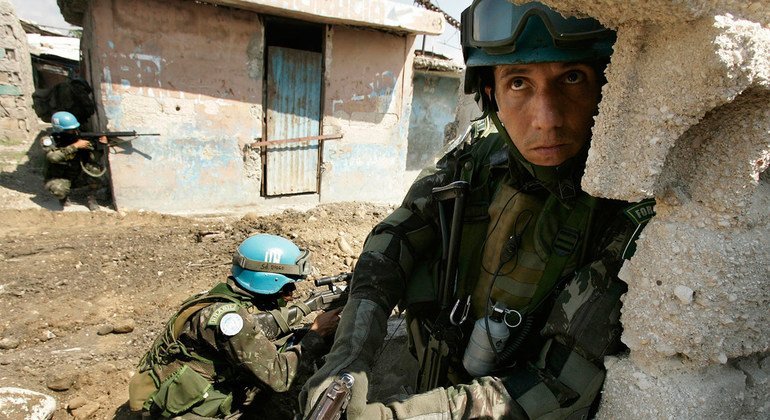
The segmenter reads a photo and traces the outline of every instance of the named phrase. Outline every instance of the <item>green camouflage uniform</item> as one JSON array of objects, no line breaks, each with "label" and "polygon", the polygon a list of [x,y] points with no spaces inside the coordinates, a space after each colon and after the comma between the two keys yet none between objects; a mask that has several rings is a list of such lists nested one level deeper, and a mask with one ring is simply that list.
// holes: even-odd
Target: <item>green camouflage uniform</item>
[{"label": "green camouflage uniform", "polygon": [[68,197],[75,181],[82,175],[86,177],[85,181],[92,190],[97,189],[101,183],[98,179],[84,174],[81,166],[81,162],[92,166],[97,173],[100,169],[98,151],[90,150],[79,150],[72,145],[77,139],[76,135],[54,133],[51,137],[43,137],[41,145],[45,153],[46,159],[44,173],[45,188],[58,199],[62,200]]},{"label": "green camouflage uniform", "polygon": [[[438,383],[440,388],[388,402],[367,404],[362,412],[348,410],[348,418],[561,418],[586,416],[599,393],[604,379],[603,357],[621,351],[620,299],[627,287],[616,276],[624,260],[633,253],[633,242],[651,215],[652,202],[644,202],[631,207],[628,203],[587,197],[579,188],[587,147],[583,151],[573,172],[548,183],[535,178],[526,170],[491,123],[476,122],[468,146],[442,159],[434,170],[422,174],[412,186],[400,208],[375,227],[366,242],[352,280],[350,296],[326,365],[307,383],[305,392],[341,371],[351,371],[359,382],[366,383],[365,375],[385,335],[384,321],[397,304],[407,311],[407,320],[419,327],[438,318],[437,291],[437,263],[441,254],[441,235],[437,202],[432,198],[432,189],[460,179],[470,183],[463,224],[463,242],[460,248],[458,292],[452,302],[471,296],[470,316],[462,326],[462,338],[451,351],[448,376]],[[503,301],[526,315],[521,327],[511,329],[511,338],[520,344],[506,368],[499,368],[489,376],[473,379],[460,363],[474,320],[484,317],[488,290],[494,301]],[[570,212],[581,201],[591,203],[584,229],[579,233],[582,238],[558,272],[555,285],[539,290],[538,283],[554,243],[563,240],[560,233]],[[502,242],[514,233],[520,238],[508,262],[497,268],[488,262],[500,258],[504,244],[488,242],[500,225],[508,225],[513,231],[503,231]],[[421,355],[414,350],[415,333],[410,329],[411,349],[419,359]],[[354,392],[353,401],[366,398]],[[499,281],[490,282],[496,270]],[[532,282],[528,271],[537,274]]]},{"label": "green camouflage uniform", "polygon": [[[160,335],[149,352],[141,360],[135,382],[147,381],[149,386],[140,398],[145,401],[144,411],[152,417],[211,418],[291,418],[296,412],[296,390],[310,374],[316,360],[328,347],[321,336],[308,330],[301,339],[301,343],[293,343],[297,337],[290,335],[271,340],[266,336],[254,316],[264,310],[277,309],[276,305],[258,303],[254,295],[242,290],[232,281],[218,285],[206,294],[192,297],[167,324],[166,333]],[[236,314],[244,321],[241,329],[235,332],[220,326],[221,321],[229,314]],[[143,392],[132,384],[130,388],[130,401]]]}]

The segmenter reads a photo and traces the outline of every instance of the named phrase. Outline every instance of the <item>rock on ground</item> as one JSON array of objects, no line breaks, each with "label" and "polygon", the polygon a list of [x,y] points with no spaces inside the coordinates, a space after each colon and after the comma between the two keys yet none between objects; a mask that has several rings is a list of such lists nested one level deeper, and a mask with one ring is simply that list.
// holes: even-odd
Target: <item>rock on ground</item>
[{"label": "rock on ground", "polygon": [[0,417],[7,420],[45,420],[51,418],[56,408],[56,401],[53,397],[37,392],[25,389],[12,387],[2,387],[0,390]]}]

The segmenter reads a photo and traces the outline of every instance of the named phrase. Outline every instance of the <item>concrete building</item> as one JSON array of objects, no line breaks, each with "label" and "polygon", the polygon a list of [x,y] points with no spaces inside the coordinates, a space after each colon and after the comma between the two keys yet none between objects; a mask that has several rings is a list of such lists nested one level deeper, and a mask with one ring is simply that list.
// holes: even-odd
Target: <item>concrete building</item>
[{"label": "concrete building", "polygon": [[36,23],[21,19],[20,23],[27,35],[27,40],[33,71],[33,78],[36,90],[50,88],[66,80],[80,77],[80,39],[61,32],[50,30]]},{"label": "concrete building", "polygon": [[462,94],[460,89],[462,84],[462,67],[450,59],[418,51],[414,61],[413,93],[412,108],[410,118],[406,164],[407,175],[413,178],[425,167],[433,164],[447,142],[455,138],[458,133],[457,111],[459,99]]},{"label": "concrete building", "polygon": [[98,107],[97,126],[114,131],[158,132],[161,137],[136,138],[124,148],[116,148],[110,156],[113,193],[117,208],[200,213],[240,207],[260,209],[343,200],[398,201],[408,185],[403,183],[412,92],[412,67],[416,34],[434,34],[442,31],[443,19],[440,14],[383,0],[328,2],[261,0],[226,0],[203,3],[190,0],[58,0],[66,21],[83,27],[82,50],[85,77],[92,82]]}]

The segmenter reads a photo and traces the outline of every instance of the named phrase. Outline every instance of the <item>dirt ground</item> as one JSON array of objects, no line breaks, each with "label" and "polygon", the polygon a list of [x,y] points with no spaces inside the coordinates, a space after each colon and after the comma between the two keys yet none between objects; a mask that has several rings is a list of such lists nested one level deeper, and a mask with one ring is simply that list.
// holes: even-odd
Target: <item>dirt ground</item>
[{"label": "dirt ground", "polygon": [[[87,212],[77,208],[57,211],[35,208],[19,209],[21,201],[12,201],[6,193],[5,209],[0,211],[0,306],[4,308],[0,326],[0,386],[15,386],[45,393],[56,398],[58,407],[53,419],[88,418],[124,418],[128,381],[138,360],[179,303],[192,294],[207,289],[228,276],[232,252],[239,242],[254,233],[268,233],[286,236],[311,251],[316,277],[350,271],[366,236],[373,225],[391,211],[392,207],[362,203],[329,204],[305,212],[289,211],[270,216],[246,215],[240,218],[206,220],[139,212],[126,213],[110,211]],[[386,394],[399,388],[398,380],[413,366],[399,361],[395,349],[404,347],[402,338],[388,350],[388,380],[374,383]]]}]

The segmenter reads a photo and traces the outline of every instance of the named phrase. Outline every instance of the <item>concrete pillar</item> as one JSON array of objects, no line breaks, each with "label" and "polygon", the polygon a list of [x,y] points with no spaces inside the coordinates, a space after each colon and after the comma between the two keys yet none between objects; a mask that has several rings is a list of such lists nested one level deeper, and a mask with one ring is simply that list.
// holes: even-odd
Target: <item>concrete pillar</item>
[{"label": "concrete pillar", "polygon": [[0,144],[4,149],[8,146],[17,146],[26,144],[31,140],[35,133],[37,118],[32,108],[31,94],[34,90],[30,57],[26,36],[19,22],[12,4],[7,0],[0,0]]},{"label": "concrete pillar", "polygon": [[619,32],[596,125],[583,186],[590,194],[632,201],[654,196],[657,214],[642,234],[636,254],[621,270],[621,278],[629,284],[623,307],[624,342],[630,349],[630,354],[606,360],[608,371],[599,418],[727,418],[738,419],[770,417],[770,352],[770,172],[770,9],[765,1],[695,0],[652,0],[643,2],[579,0],[544,1],[564,12],[589,14]]}]

